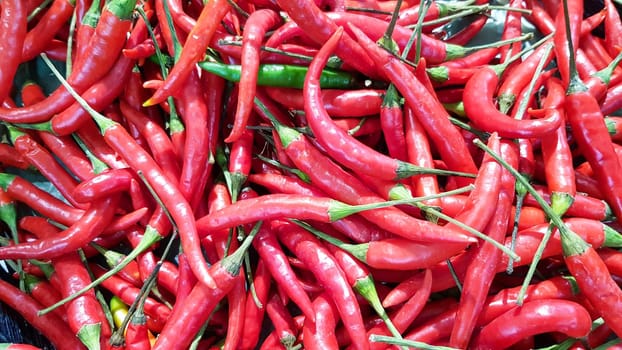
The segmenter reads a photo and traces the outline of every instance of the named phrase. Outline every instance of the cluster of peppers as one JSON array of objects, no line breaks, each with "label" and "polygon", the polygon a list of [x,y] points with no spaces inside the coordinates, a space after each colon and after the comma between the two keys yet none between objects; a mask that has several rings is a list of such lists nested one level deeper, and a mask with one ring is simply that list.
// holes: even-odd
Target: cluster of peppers
[{"label": "cluster of peppers", "polygon": [[[3,0],[0,4],[0,48],[4,55],[0,71],[0,119],[3,135],[0,145],[0,217],[5,233],[0,240],[0,259],[14,271],[15,280],[0,282],[0,301],[18,312],[57,349],[383,349],[391,348],[456,349],[609,349],[622,347],[622,234],[622,118],[611,115],[622,107],[622,22],[612,0],[605,0],[603,10],[587,15],[581,0],[508,0],[503,6],[482,1],[378,0]],[[34,63],[47,64],[58,85],[46,92],[36,78],[14,79]],[[502,18],[501,41],[481,46],[467,46],[490,22]],[[47,192],[27,178],[42,178],[55,189]],[[1,344],[5,349],[33,349],[27,344]],[[539,37],[524,32],[525,22],[533,26]]]}]

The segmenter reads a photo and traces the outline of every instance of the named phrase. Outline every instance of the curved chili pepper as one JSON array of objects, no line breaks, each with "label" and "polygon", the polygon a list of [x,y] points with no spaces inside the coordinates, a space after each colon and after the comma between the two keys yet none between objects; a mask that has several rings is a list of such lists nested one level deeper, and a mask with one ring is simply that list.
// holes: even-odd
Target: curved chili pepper
[{"label": "curved chili pepper", "polygon": [[[360,204],[368,204],[376,201],[383,201],[383,198],[378,196],[357,178],[346,172],[309,143],[305,137],[292,129],[279,130],[286,152],[299,169],[306,173],[310,177],[312,182],[327,194],[347,203]],[[391,208],[379,208],[375,210],[363,211],[361,215],[381,228],[408,239],[419,241],[429,239],[422,237],[431,234],[430,241],[434,241],[440,237],[454,234],[446,232],[446,229],[430,222],[417,219],[402,212]],[[282,124],[276,124],[277,128],[283,128]],[[406,232],[404,227],[410,227]]]},{"label": "curved chili pepper", "polygon": [[[500,81],[500,85],[497,91],[497,96],[500,112],[507,113],[524,88],[529,84],[530,79],[533,75],[543,57],[548,51],[546,43],[534,50],[526,59],[513,67],[509,72],[511,74],[505,74]],[[552,55],[547,55],[545,63],[546,64],[552,60],[554,56]]]},{"label": "curved chili pepper", "polygon": [[27,14],[26,4],[19,0],[3,2],[2,11],[0,16],[3,20],[3,30],[0,36],[0,49],[4,54],[4,63],[0,70],[0,101],[9,96],[14,76],[15,76],[18,66],[22,61],[21,52],[25,43],[27,27]]},{"label": "curved chili pepper", "polygon": [[313,318],[314,314],[311,301],[308,295],[304,292],[301,284],[291,267],[277,240],[274,232],[267,227],[261,227],[253,244],[253,245],[262,258],[265,262],[267,268],[275,280],[283,289],[289,297],[301,310],[308,317]]},{"label": "curved chili pepper", "polygon": [[32,29],[30,29],[26,35],[21,52],[21,61],[25,62],[33,59],[44,50],[45,47],[62,27],[72,16],[74,9],[74,2],[70,0],[55,0],[43,16]]},{"label": "curved chili pepper", "polygon": [[0,300],[8,306],[15,310],[40,332],[58,349],[84,349],[84,347],[71,331],[64,321],[52,313],[41,316],[37,313],[41,309],[41,305],[37,303],[34,299],[9,283],[2,280],[0,283]]},{"label": "curved chili pepper", "polygon": [[474,349],[506,348],[527,336],[555,331],[564,333],[570,336],[579,338],[587,335],[591,328],[591,318],[586,309],[576,302],[553,299],[544,299],[527,302],[522,306],[514,308],[495,319],[483,328],[472,344]]},{"label": "curved chili pepper", "polygon": [[78,221],[58,236],[31,242],[26,242],[11,246],[0,247],[0,255],[4,259],[13,259],[17,258],[30,259],[44,259],[57,257],[82,247],[87,244],[97,236],[102,233],[104,229],[110,222],[114,213],[114,206],[119,199],[113,197],[93,202],[92,204]]},{"label": "curved chili pepper", "polygon": [[133,108],[123,101],[121,101],[120,106],[121,110],[125,117],[138,127],[139,132],[143,135],[155,160],[166,174],[170,177],[172,181],[177,181],[180,177],[181,172],[180,165],[173,146],[165,130],[156,122],[152,120],[145,114]]},{"label": "curved chili pepper", "polygon": [[[503,30],[501,37],[502,40],[519,37],[522,33],[522,14],[517,11],[508,11],[506,14]],[[500,55],[500,62],[505,62],[510,57],[512,53],[515,54],[520,51],[520,44],[510,44],[510,45],[499,47]],[[524,7],[522,1],[515,0],[508,3],[508,7],[520,9]]]},{"label": "curved chili pepper", "polygon": [[[277,0],[277,4],[281,7],[300,28],[308,36],[316,43],[321,44],[327,41],[329,37],[335,33],[338,24],[325,13],[312,1],[307,0],[281,1]],[[342,37],[335,49],[338,57],[358,71],[369,77],[374,77],[378,75],[373,63],[367,54],[350,36],[347,35]]]},{"label": "curved chili pepper", "polygon": [[243,33],[242,44],[241,71],[239,86],[238,100],[232,129],[229,135],[225,138],[224,142],[234,142],[241,136],[253,109],[253,101],[257,85],[260,56],[260,47],[264,36],[267,31],[281,22],[281,19],[278,13],[269,9],[261,9],[252,13],[247,20]]},{"label": "curved chili pepper", "polygon": [[[134,61],[121,55],[107,73],[98,81],[93,84],[85,91],[81,95],[89,104],[89,105],[97,110],[101,110],[110,105],[115,98],[121,93],[127,81],[131,76],[132,68]],[[50,128],[56,135],[68,135],[83,127],[88,123],[89,115],[86,110],[83,109],[78,102],[66,106],[67,108],[60,113],[51,118]],[[139,21],[132,31],[127,42],[127,46],[131,46],[146,36],[146,27],[143,21]]]},{"label": "curved chili pepper", "polygon": [[[239,343],[245,316],[246,292],[246,287],[244,277],[244,268],[241,268],[237,283],[232,289],[227,296],[228,306],[228,314],[229,320],[227,324],[227,332],[223,349],[228,350],[236,348]],[[220,183],[213,186],[208,199],[211,202],[209,206],[209,211],[213,212],[223,208],[231,204],[232,199],[225,184]],[[230,251],[238,248],[238,243],[235,239],[231,239],[226,235],[212,235],[211,239],[215,249],[218,259],[222,259]]]},{"label": "curved chili pepper", "polygon": [[391,81],[405,98],[407,103],[423,126],[449,168],[468,173],[475,173],[475,166],[465,145],[462,136],[454,126],[450,124],[446,111],[440,104],[414,76],[405,65],[387,52],[380,48],[356,28],[351,27],[359,41],[363,44],[377,64],[381,67],[383,72],[390,77]]},{"label": "curved chili pepper", "polygon": [[455,45],[465,45],[469,43],[482,29],[488,21],[488,16],[479,14],[474,20],[470,21],[468,25],[457,33],[446,40],[446,42]]},{"label": "curved chili pepper", "polygon": [[[404,121],[402,108],[399,102],[399,95],[392,84],[387,90],[384,97],[380,112],[380,121],[383,133],[385,137],[385,142],[387,146],[389,155],[394,158],[403,161],[407,161],[406,142],[404,127]],[[424,165],[413,163],[413,164],[425,167]]]},{"label": "curved chili pepper", "polygon": [[[44,307],[49,307],[62,299],[61,293],[57,290],[47,281],[30,274],[25,274],[24,280],[26,292]],[[59,308],[54,310],[54,314],[65,322],[68,322],[68,317],[64,308]]]},{"label": "curved chili pepper", "polygon": [[[426,271],[416,275],[420,283],[420,288],[397,310],[391,314],[391,318],[399,331],[403,333],[410,327],[413,322],[421,313],[425,307],[431,292],[432,278],[431,274],[429,270],[424,270]],[[380,325],[371,328],[368,332],[369,335],[373,334],[388,335],[390,334],[384,325]],[[372,349],[381,349],[380,344],[374,342],[371,346]]]},{"label": "curved chili pepper", "polygon": [[197,24],[188,35],[188,38],[185,43],[177,63],[174,66],[162,86],[158,88],[154,94],[143,104],[146,106],[154,105],[162,102],[168,97],[176,93],[194,68],[195,64],[203,59],[206,50],[222,19],[231,8],[225,0],[218,0],[216,1],[211,1],[204,6],[198,19]]},{"label": "curved chili pepper", "polygon": [[20,169],[26,169],[30,166],[28,161],[21,156],[11,145],[4,143],[0,143],[0,164],[13,167]]},{"label": "curved chili pepper", "polygon": [[[88,44],[94,33],[101,16],[101,5],[100,0],[94,0],[88,7],[82,17],[78,19],[77,29],[76,29],[74,38],[76,50],[75,54],[73,58],[75,62],[83,58],[80,58],[88,53]],[[78,9],[79,3],[76,3],[76,11],[86,9]]]},{"label": "curved chili pepper", "polygon": [[360,309],[352,289],[348,283],[344,273],[340,268],[332,255],[310,234],[296,225],[282,223],[276,229],[279,240],[285,244],[297,257],[304,261],[316,278],[323,285],[325,290],[334,302],[351,339],[353,347],[357,349],[368,349],[369,345]]},{"label": "curved chili pepper", "polygon": [[27,133],[15,132],[13,142],[15,149],[22,154],[24,158],[29,160],[32,165],[37,168],[42,175],[51,183],[55,186],[63,197],[73,205],[79,207],[83,206],[73,198],[73,191],[77,185],[77,181],[59,164],[51,153]]},{"label": "curved chili pepper", "polygon": [[501,137],[514,138],[525,138],[542,137],[555,131],[561,125],[561,117],[558,115],[553,115],[547,118],[532,120],[516,120],[498,111],[493,102],[495,89],[499,79],[499,73],[493,67],[484,67],[476,73],[473,76],[466,84],[464,94],[464,106],[466,114],[475,127],[484,131],[493,132],[497,132]]},{"label": "curved chili pepper", "polygon": [[[564,126],[560,126],[551,136],[542,138],[541,142],[542,154],[545,166],[545,173],[549,190],[552,194],[551,200],[553,208],[561,215],[571,206],[572,200],[576,193],[576,188],[572,156],[567,140],[566,131]],[[563,113],[562,107],[564,94],[563,88],[560,83],[554,79],[550,79],[546,81],[547,95],[544,106],[551,113],[559,114]]]},{"label": "curved chili pepper", "polygon": [[207,104],[204,98],[198,74],[195,71],[188,76],[185,83],[180,92],[181,94],[178,99],[180,103],[178,105],[180,114],[184,121],[186,133],[185,140],[182,157],[182,167],[179,179],[179,190],[184,197],[190,202],[203,185],[198,182],[202,179],[202,174],[209,160],[209,153],[204,151],[208,148],[208,131],[207,127],[208,119],[208,115]]},{"label": "curved chili pepper", "polygon": [[88,203],[94,200],[103,198],[115,193],[128,191],[130,188],[131,181],[135,179],[135,175],[131,171],[126,168],[122,169],[112,169],[95,176],[88,180],[82,182],[76,186],[72,193],[73,198],[80,203]]},{"label": "curved chili pepper", "polygon": [[591,165],[602,192],[619,221],[622,216],[622,171],[606,127],[603,121],[603,117],[597,102],[592,95],[585,91],[575,91],[566,95],[565,103],[566,117],[572,129],[572,133],[583,155]]},{"label": "curved chili pepper", "polygon": [[[135,0],[116,0],[106,6],[102,14],[102,18],[90,43],[90,50],[99,54],[89,56],[89,58],[75,63],[68,80],[76,91],[81,93],[107,73],[116,60],[109,59],[116,52],[120,52],[125,43],[125,36],[131,24],[130,18],[135,4]],[[69,106],[74,102],[69,92],[64,88],[60,87],[53,92],[48,98],[41,102],[28,107],[8,109],[0,109],[0,119],[10,122],[31,123],[36,123],[49,120],[51,116]]]},{"label": "curved chili pepper", "polygon": [[[69,320],[69,327],[89,349],[95,349],[100,343],[105,344],[111,335],[111,329],[102,307],[96,297],[94,290],[90,290],[66,304],[66,307]],[[89,274],[76,253],[73,253],[64,255],[53,260],[55,274],[61,285],[56,287],[60,290],[63,297],[67,297],[80,290],[90,282],[90,278]],[[94,339],[93,336],[101,334],[101,336]]]},{"label": "curved chili pepper", "polygon": [[318,77],[329,56],[336,46],[341,36],[340,29],[325,43],[312,62],[305,80],[305,85],[303,91],[305,98],[305,114],[307,121],[317,140],[334,159],[348,167],[364,174],[373,174],[378,177],[389,180],[399,179],[420,173],[438,173],[433,169],[425,170],[404,162],[386,156],[367,147],[340,129],[336,127],[323,107]]}]

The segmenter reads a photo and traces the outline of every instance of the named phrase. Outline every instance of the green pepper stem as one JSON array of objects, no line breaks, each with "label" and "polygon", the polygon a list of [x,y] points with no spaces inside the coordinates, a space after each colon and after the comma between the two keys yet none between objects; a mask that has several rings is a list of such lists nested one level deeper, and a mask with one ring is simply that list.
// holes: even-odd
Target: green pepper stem
[{"label": "green pepper stem", "polygon": [[393,337],[384,336],[382,335],[373,334],[368,338],[372,342],[379,342],[401,346],[404,346],[426,350],[459,350],[456,348],[441,346],[430,345],[422,342],[409,340],[400,339]]}]

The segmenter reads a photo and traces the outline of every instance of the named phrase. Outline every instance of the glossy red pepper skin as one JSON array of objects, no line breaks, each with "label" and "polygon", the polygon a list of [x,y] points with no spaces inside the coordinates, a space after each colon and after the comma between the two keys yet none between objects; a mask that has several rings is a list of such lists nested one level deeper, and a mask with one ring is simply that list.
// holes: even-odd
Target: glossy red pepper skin
[{"label": "glossy red pepper skin", "polygon": [[238,102],[236,108],[235,116],[231,132],[224,141],[227,142],[234,142],[240,138],[248,122],[253,106],[253,101],[257,85],[257,73],[259,69],[260,59],[260,48],[266,32],[281,22],[281,19],[278,13],[269,9],[259,9],[251,14],[247,20],[244,28],[242,40],[242,51],[241,62],[242,70],[239,85]]},{"label": "glossy red pepper skin", "polygon": [[2,31],[0,35],[0,50],[5,53],[3,59],[4,63],[0,71],[0,102],[9,96],[14,76],[17,71],[18,65],[22,62],[21,53],[27,34],[27,17],[28,15],[25,2],[18,0],[3,2],[1,17],[2,21]]},{"label": "glossy red pepper skin", "polygon": [[564,245],[564,260],[568,269],[576,281],[579,288],[589,302],[605,321],[608,326],[618,335],[622,334],[622,314],[619,312],[622,304],[622,292],[611,276],[606,265],[592,246],[585,244],[582,252],[569,252]]},{"label": "glossy red pepper skin", "polygon": [[279,240],[295,253],[297,257],[304,261],[314,275],[324,286],[325,290],[334,302],[342,321],[346,326],[354,348],[359,349],[369,349],[369,344],[359,305],[343,271],[339,267],[334,258],[326,249],[322,247],[319,241],[308,232],[294,224],[281,224],[276,229]]},{"label": "glossy red pepper skin", "polygon": [[45,336],[58,349],[76,350],[80,349],[84,349],[84,347],[71,331],[65,322],[53,313],[49,313],[42,316],[38,316],[38,311],[42,309],[42,306],[29,296],[9,283],[2,280],[0,282],[0,300],[7,305],[21,314],[25,319]]},{"label": "glossy red pepper skin", "polygon": [[473,125],[482,130],[490,132],[497,132],[501,137],[514,138],[525,138],[542,137],[551,133],[561,125],[561,119],[559,115],[554,115],[544,119],[518,120],[512,118],[498,111],[493,102],[494,93],[499,79],[497,74],[494,69],[485,67],[473,75],[466,85],[464,95],[464,107],[466,113]]},{"label": "glossy red pepper skin", "polygon": [[[313,1],[307,0],[283,1],[277,0],[277,3],[304,32],[314,41],[319,44],[323,44],[337,29],[337,24],[324,13],[320,9]],[[369,77],[374,77],[378,75],[373,63],[365,52],[351,37],[346,35],[340,41],[336,49],[336,53],[342,60]]]},{"label": "glossy red pepper skin", "polygon": [[[450,339],[451,346],[462,348],[467,346],[475,329],[475,323],[484,305],[485,297],[488,293],[496,272],[495,261],[500,263],[502,252],[488,242],[484,242],[479,247],[467,269],[463,285],[460,304],[457,311],[456,318]],[[498,170],[498,180],[501,184],[495,212],[491,220],[487,225],[485,233],[490,237],[498,241],[504,241],[514,197],[514,187],[515,181],[509,172]],[[513,167],[518,167],[518,153],[514,146],[507,142],[499,146],[499,154]]]},{"label": "glossy red pepper skin", "polygon": [[163,84],[146,103],[146,105],[154,105],[162,102],[168,97],[173,95],[178,92],[184,82],[194,68],[195,64],[203,58],[212,37],[220,25],[220,21],[227,13],[231,9],[226,0],[219,0],[217,1],[210,1],[202,10],[196,25],[188,35],[188,39],[185,43],[178,61]]},{"label": "glossy red pepper skin", "polygon": [[407,103],[423,126],[449,169],[471,173],[476,171],[475,165],[460,133],[449,121],[447,112],[441,105],[414,76],[412,72],[399,60],[380,48],[359,30],[353,27],[349,27],[356,35],[357,39],[368,51],[378,66],[382,68],[383,73],[389,77],[391,81],[405,98]]},{"label": "glossy red pepper skin", "polygon": [[619,221],[622,216],[622,167],[619,162],[611,141],[598,104],[592,95],[586,92],[567,94],[565,102],[566,117],[572,129],[572,133],[583,155],[591,165],[602,192]]},{"label": "glossy red pepper skin", "polygon": [[554,331],[565,333],[569,336],[579,338],[587,335],[591,328],[591,319],[589,313],[580,304],[571,301],[551,299],[545,299],[527,302],[520,307],[516,307],[498,317],[484,327],[472,344],[474,349],[486,349],[505,348],[519,341],[527,336]]},{"label": "glossy red pepper skin", "polygon": [[69,0],[54,0],[49,10],[45,12],[44,16],[38,21],[36,26],[30,30],[26,36],[22,50],[20,59],[24,62],[33,59],[44,50],[46,46],[60,29],[72,16],[74,9],[74,4]]},{"label": "glossy red pepper skin", "polygon": [[114,213],[114,208],[119,198],[108,198],[93,203],[80,219],[73,225],[64,231],[62,235],[57,236],[32,242],[26,242],[11,246],[0,247],[0,255],[4,259],[45,259],[57,257],[80,248],[86,245],[103,232],[105,227],[109,225]]},{"label": "glossy red pepper skin", "polygon": [[314,313],[312,303],[308,295],[304,291],[303,287],[289,263],[286,256],[281,247],[274,232],[268,227],[261,227],[253,243],[253,245],[260,256],[265,262],[266,267],[269,271],[275,281],[289,297],[301,310],[309,318],[314,318]]}]

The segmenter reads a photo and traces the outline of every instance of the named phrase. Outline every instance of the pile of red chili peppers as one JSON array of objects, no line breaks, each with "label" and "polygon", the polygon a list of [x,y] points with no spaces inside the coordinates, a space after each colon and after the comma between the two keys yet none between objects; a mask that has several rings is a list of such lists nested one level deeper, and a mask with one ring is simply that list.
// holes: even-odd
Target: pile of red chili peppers
[{"label": "pile of red chili peppers", "polygon": [[[622,20],[612,0],[605,0],[603,10],[588,14],[580,0],[437,1],[385,0],[4,0],[0,1],[0,102],[0,226],[0,260],[15,278],[0,282],[0,302],[16,311],[57,349],[472,349],[622,349],[622,118],[615,115],[622,106]],[[495,20],[500,31],[499,42],[473,46],[473,41]],[[27,344],[1,344],[3,349],[33,349]],[[49,66],[49,76],[34,73],[41,66]],[[52,89],[43,88],[43,82],[56,81]],[[52,187],[51,191],[40,188],[41,180]]]}]

